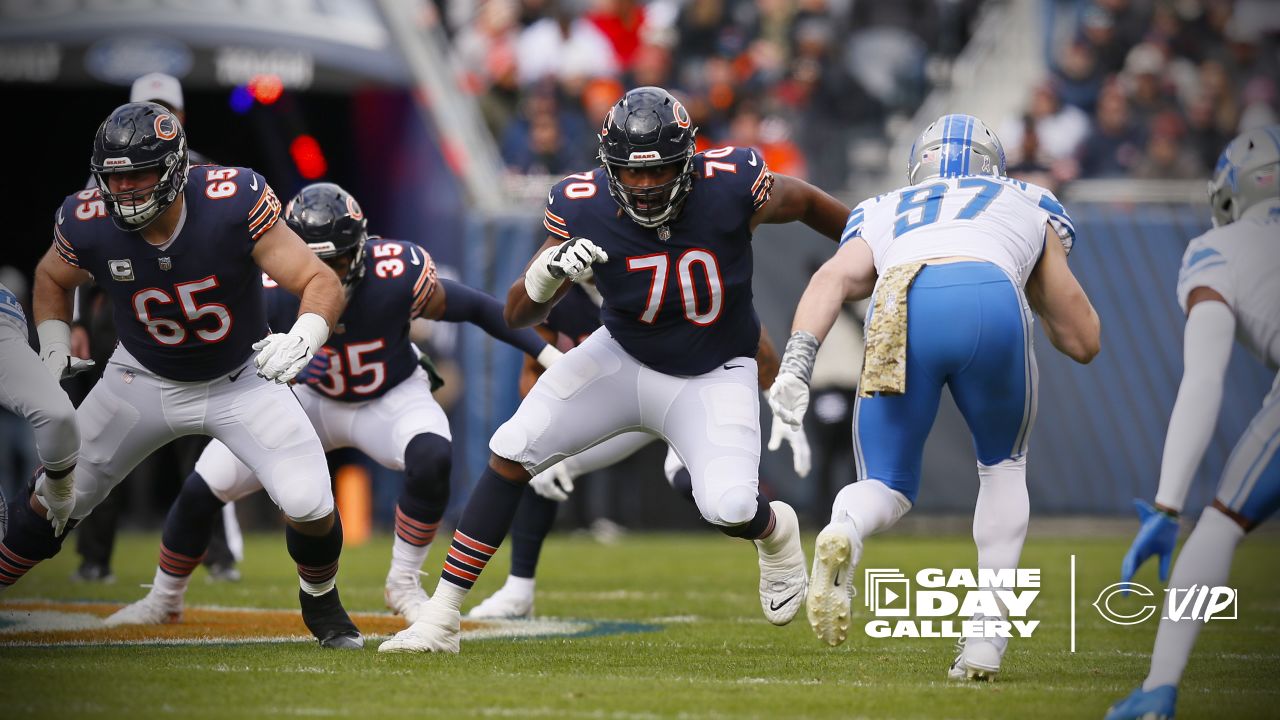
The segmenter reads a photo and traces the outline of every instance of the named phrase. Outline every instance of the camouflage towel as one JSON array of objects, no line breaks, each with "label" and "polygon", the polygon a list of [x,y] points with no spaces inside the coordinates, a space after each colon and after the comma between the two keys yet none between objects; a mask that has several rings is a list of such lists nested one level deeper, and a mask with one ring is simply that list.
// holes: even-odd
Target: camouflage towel
[{"label": "camouflage towel", "polygon": [[918,262],[898,265],[891,268],[882,275],[874,295],[872,317],[866,331],[864,362],[858,394],[866,399],[876,393],[900,395],[906,392],[906,364],[908,317],[908,290],[925,263]]}]

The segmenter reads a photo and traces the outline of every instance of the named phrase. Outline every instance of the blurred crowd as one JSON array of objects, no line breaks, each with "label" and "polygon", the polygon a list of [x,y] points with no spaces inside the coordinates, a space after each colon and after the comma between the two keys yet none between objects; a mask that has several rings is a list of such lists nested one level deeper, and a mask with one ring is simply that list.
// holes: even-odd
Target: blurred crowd
[{"label": "blurred crowd", "polygon": [[1280,5],[1269,0],[1058,0],[1058,15],[1072,18],[1065,29],[1050,38],[1050,75],[1032,93],[1022,114],[1007,119],[998,131],[1009,155],[1010,173],[1052,188],[1078,178],[1207,179],[1223,147],[1239,132],[1277,121],[1278,102]]},{"label": "blurred crowd", "polygon": [[459,64],[510,169],[513,173],[562,175],[595,166],[595,134],[609,108],[629,86],[660,85],[680,96],[698,127],[700,146],[751,145],[761,150],[774,170],[809,179],[822,186],[842,187],[849,176],[851,144],[861,138],[882,138],[887,116],[912,114],[929,89],[929,78],[944,77],[943,67],[967,42],[979,0],[897,0],[891,3],[850,0],[441,0],[440,12],[451,35]]}]

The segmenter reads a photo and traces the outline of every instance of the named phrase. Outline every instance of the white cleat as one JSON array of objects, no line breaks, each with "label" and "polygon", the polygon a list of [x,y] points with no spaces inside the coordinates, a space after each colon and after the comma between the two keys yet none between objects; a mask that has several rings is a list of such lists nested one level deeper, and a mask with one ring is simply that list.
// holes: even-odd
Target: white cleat
[{"label": "white cleat", "polygon": [[762,609],[770,623],[781,626],[788,624],[798,612],[804,601],[808,580],[806,564],[800,537],[799,523],[795,511],[786,503],[774,500],[771,504],[775,518],[774,534],[782,533],[776,538],[782,542],[782,547],[774,553],[768,553],[759,539],[755,541],[759,554],[760,577],[759,590]]},{"label": "white cleat", "polygon": [[948,672],[948,677],[953,680],[991,681],[998,675],[1004,651],[1007,646],[1007,638],[974,638],[963,638],[957,642],[957,655]]},{"label": "white cleat", "polygon": [[485,619],[527,619],[533,616],[534,598],[532,594],[512,588],[511,584],[507,584],[466,613],[468,618]]},{"label": "white cleat", "polygon": [[384,600],[387,608],[400,615],[411,625],[419,619],[422,609],[431,598],[421,586],[418,576],[415,575],[407,580],[388,578],[384,590]]},{"label": "white cleat", "polygon": [[443,607],[431,601],[422,606],[419,619],[412,625],[381,644],[377,651],[381,653],[416,653],[443,652],[456,654],[460,652],[460,616],[459,611]]},{"label": "white cleat", "polygon": [[181,597],[167,599],[152,591],[140,600],[126,606],[105,619],[104,624],[109,627],[129,625],[155,625],[180,623],[183,612],[183,602]]},{"label": "white cleat", "polygon": [[830,646],[837,646],[846,641],[851,617],[851,602],[856,593],[853,581],[853,571],[861,549],[855,546],[847,531],[837,525],[829,525],[817,537],[812,571],[806,601],[808,621],[816,636]]}]

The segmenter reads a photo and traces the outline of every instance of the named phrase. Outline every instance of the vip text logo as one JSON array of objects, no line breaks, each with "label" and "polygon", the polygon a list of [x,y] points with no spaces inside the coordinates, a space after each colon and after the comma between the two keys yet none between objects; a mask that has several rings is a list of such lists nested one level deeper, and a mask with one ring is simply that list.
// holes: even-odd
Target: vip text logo
[{"label": "vip text logo", "polygon": [[1025,619],[1039,592],[1041,572],[1037,569],[981,570],[956,569],[948,572],[935,568],[921,569],[911,579],[899,569],[867,568],[864,572],[865,605],[876,618],[866,622],[864,629],[869,636],[878,638],[899,637],[1030,637],[1041,621]]},{"label": "vip text logo", "polygon": [[[1238,616],[1238,602],[1237,591],[1231,587],[1194,585],[1189,588],[1167,588],[1162,618],[1175,622],[1184,621],[1235,620]],[[1146,621],[1156,615],[1157,605],[1148,603],[1130,612],[1125,612],[1123,602],[1119,599],[1131,592],[1142,598],[1155,598],[1155,593],[1144,585],[1132,582],[1120,582],[1108,586],[1100,592],[1093,605],[1102,617],[1113,624],[1122,625],[1135,625]]]}]

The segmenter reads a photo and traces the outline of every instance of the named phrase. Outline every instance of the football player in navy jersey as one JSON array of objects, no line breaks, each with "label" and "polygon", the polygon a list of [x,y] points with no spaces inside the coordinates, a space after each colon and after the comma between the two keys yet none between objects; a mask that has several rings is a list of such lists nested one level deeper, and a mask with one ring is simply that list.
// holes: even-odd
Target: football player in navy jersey
[{"label": "football player in navy jersey", "polygon": [[[469,618],[520,618],[533,616],[535,576],[543,543],[554,524],[559,502],[567,500],[578,477],[619,463],[658,438],[646,432],[628,432],[613,437],[579,454],[566,459],[533,477],[525,491],[511,528],[511,570],[503,587],[468,612]],[[579,281],[554,307],[543,324],[538,327],[539,334],[562,347],[578,345],[600,327],[600,296],[591,281]],[[785,439],[791,447],[796,474],[804,478],[809,472],[809,448],[803,429],[793,429],[781,422],[774,422],[768,448],[775,451]],[[771,387],[779,368],[779,355],[762,327],[757,358],[759,387],[763,390]],[[667,482],[689,502],[694,503],[691,476],[676,453],[669,446],[663,469]],[[543,369],[534,357],[526,355],[520,382],[521,397],[529,393]]]},{"label": "football player in navy jersey", "polygon": [[[286,222],[343,281],[348,302],[329,341],[298,376],[296,395],[327,451],[355,446],[389,469],[406,471],[406,483],[397,505],[391,567],[383,593],[388,607],[412,622],[428,597],[420,585],[419,573],[450,498],[451,442],[447,416],[432,396],[432,379],[419,362],[419,353],[409,341],[410,321],[416,318],[472,323],[548,365],[561,354],[531,329],[511,330],[503,320],[500,301],[460,283],[438,278],[431,256],[413,243],[367,236],[367,220],[355,198],[334,183],[318,183],[305,187],[285,208]],[[170,558],[202,556],[221,506],[263,488],[253,470],[217,439],[205,449],[167,518],[154,583],[148,595],[106,619],[108,625],[167,623],[180,619],[192,567],[174,564]],[[298,300],[264,275],[269,323],[280,328],[298,314]]]},{"label": "football player in navy jersey", "polygon": [[752,232],[759,224],[801,221],[837,241],[849,211],[842,203],[801,180],[772,174],[757,151],[729,147],[695,154],[694,129],[687,110],[663,88],[632,89],[610,110],[600,134],[600,168],[565,178],[550,191],[544,221],[550,237],[509,292],[505,316],[513,327],[540,323],[574,282],[592,269],[603,300],[601,328],[541,376],[515,414],[491,438],[492,457],[461,517],[436,591],[413,625],[379,647],[386,652],[458,652],[461,602],[509,529],[527,481],[553,464],[627,431],[644,431],[667,440],[690,472],[695,501],[704,518],[730,536],[755,540],[760,560],[760,600],[767,619],[778,625],[791,621],[803,601],[807,579],[796,514],[785,502],[768,503],[757,491],[760,444],[756,351],[761,328],[752,303]]},{"label": "football player in navy jersey", "polygon": [[[303,620],[324,647],[359,648],[364,640],[343,609],[335,583],[343,538],[321,443],[287,385],[325,342],[345,303],[340,281],[279,218],[281,207],[267,181],[249,168],[189,165],[185,132],[171,111],[152,103],[130,103],[113,110],[95,134],[91,165],[99,186],[69,196],[57,212],[53,244],[36,269],[34,306],[42,360],[59,380],[74,367],[68,349],[71,290],[95,277],[110,299],[120,342],[103,375],[77,411],[82,441],[71,520],[82,520],[136,464],[163,444],[181,435],[206,434],[223,442],[255,472],[288,519],[286,542],[298,569]],[[11,528],[0,546],[1,590],[59,550],[63,539],[46,520],[47,503],[41,501],[48,478],[42,474],[31,493],[13,502]],[[268,334],[260,277],[263,270],[301,299],[299,314],[288,331]],[[176,567],[195,568],[201,558],[174,554],[166,560]]]}]

